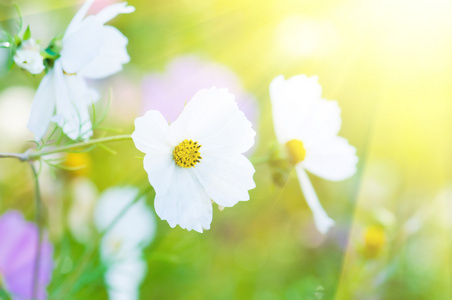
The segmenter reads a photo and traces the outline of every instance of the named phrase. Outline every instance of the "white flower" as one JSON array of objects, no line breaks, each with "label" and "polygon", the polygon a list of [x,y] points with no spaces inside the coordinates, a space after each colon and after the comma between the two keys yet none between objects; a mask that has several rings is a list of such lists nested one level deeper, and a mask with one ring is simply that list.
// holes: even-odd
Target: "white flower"
[{"label": "white flower", "polygon": [[17,50],[14,56],[14,61],[19,67],[24,69],[28,71],[32,74],[40,74],[45,68],[43,61],[43,58],[40,53],[40,48],[34,39],[30,38],[30,39],[23,41],[20,46]]},{"label": "white flower", "polygon": [[309,78],[304,75],[298,75],[286,80],[281,74],[270,83],[270,91],[275,131],[279,143],[285,145],[296,170],[300,184],[306,200],[314,215],[315,224],[320,232],[326,233],[330,227],[334,225],[334,221],[327,215],[321,205],[305,170],[325,179],[335,181],[343,180],[353,175],[356,171],[356,165],[358,161],[355,148],[349,144],[345,138],[337,136],[341,126],[340,109],[336,101],[322,99],[321,94],[322,90],[315,76]]},{"label": "white flower", "polygon": [[172,227],[179,225],[183,228],[200,232],[209,228],[212,220],[212,200],[222,207],[231,207],[239,201],[249,200],[248,191],[256,186],[253,180],[254,168],[247,158],[242,154],[253,146],[255,133],[251,124],[238,108],[233,96],[224,89],[215,88],[200,90],[188,103],[176,121],[169,125],[163,116],[157,111],[152,110],[135,120],[135,130],[132,137],[137,148],[145,153],[144,166],[150,181],[156,192],[155,203],[156,213]]},{"label": "white flower", "polygon": [[139,287],[145,276],[147,269],[146,261],[142,257],[142,249],[149,244],[154,237],[156,230],[155,219],[149,208],[144,201],[144,199],[140,199],[134,204],[132,204],[139,193],[138,189],[131,187],[115,187],[107,190],[102,194],[96,207],[94,216],[95,223],[100,232],[107,229],[117,217],[124,213],[121,217],[102,239],[101,246],[101,257],[107,267],[105,275],[105,281],[108,287],[109,300],[132,300],[139,299]]},{"label": "white flower", "polygon": [[80,9],[70,23],[63,37],[61,55],[55,62],[54,66],[43,79],[37,91],[32,107],[28,127],[35,135],[36,140],[40,140],[44,136],[51,121],[56,122],[70,139],[88,139],[92,134],[92,127],[88,109],[99,97],[96,91],[88,88],[85,79],[97,79],[106,77],[120,71],[123,65],[130,60],[126,50],[127,38],[115,28],[103,25],[121,13],[131,13],[135,9],[125,3],[118,3],[107,7],[96,15],[92,15],[85,18],[86,13],[94,0],[88,0]]},{"label": "white flower", "polygon": [[[102,257],[106,260],[114,260],[123,259],[132,254],[140,253],[143,247],[149,244],[155,234],[155,219],[149,208],[144,201],[144,199],[141,199],[129,207],[122,217],[116,223],[104,236],[101,245],[101,251]],[[138,195],[139,191],[135,188],[131,187],[115,187],[107,190],[101,195],[98,203],[96,206],[94,214],[94,220],[97,228],[101,231],[105,230],[123,211],[127,207],[131,204]]]},{"label": "white flower", "polygon": [[147,265],[145,260],[140,257],[130,256],[124,260],[111,265],[107,268],[105,275],[105,279],[108,289],[109,300],[136,300],[140,299],[139,294],[139,289],[147,271]]},{"label": "white flower", "polygon": [[96,185],[89,179],[84,177],[79,177],[71,181],[71,194],[73,195],[72,204],[69,210],[67,219],[70,231],[75,239],[80,243],[87,244],[93,239],[92,220],[94,208],[98,194]]},{"label": "white flower", "polygon": [[32,139],[32,136],[26,127],[27,121],[27,117],[23,112],[30,109],[32,99],[33,99],[35,91],[29,87],[19,86],[13,86],[3,90],[0,94],[0,143],[2,146],[2,151],[11,152],[21,151],[23,147],[23,141]]}]

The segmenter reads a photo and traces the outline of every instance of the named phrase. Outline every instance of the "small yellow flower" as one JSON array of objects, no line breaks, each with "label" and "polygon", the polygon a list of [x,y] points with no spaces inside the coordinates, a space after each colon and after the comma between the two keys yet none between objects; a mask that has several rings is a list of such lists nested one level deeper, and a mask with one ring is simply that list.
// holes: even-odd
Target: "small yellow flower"
[{"label": "small yellow flower", "polygon": [[382,227],[380,226],[372,225],[374,226],[369,226],[366,230],[364,234],[364,254],[368,257],[376,257],[381,251],[386,241],[386,236],[384,231]]},{"label": "small yellow flower", "polygon": [[64,166],[70,169],[74,170],[70,171],[71,175],[76,176],[88,176],[91,172],[91,165],[92,165],[90,156],[86,153],[68,153]]}]

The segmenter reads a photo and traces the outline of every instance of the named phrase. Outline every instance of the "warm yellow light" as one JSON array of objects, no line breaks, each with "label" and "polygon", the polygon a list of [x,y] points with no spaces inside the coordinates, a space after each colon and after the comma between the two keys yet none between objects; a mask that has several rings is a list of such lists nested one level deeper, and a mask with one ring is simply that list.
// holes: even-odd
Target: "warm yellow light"
[{"label": "warm yellow light", "polygon": [[282,53],[295,57],[322,56],[327,54],[336,48],[339,41],[339,36],[334,26],[326,20],[318,20],[296,15],[284,19],[278,26],[276,32],[276,42]]}]

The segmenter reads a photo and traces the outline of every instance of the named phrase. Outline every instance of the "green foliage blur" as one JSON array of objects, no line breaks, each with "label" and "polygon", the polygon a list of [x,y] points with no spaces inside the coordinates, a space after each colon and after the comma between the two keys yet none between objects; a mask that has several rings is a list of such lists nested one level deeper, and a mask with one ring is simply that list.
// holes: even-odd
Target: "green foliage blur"
[{"label": "green foliage blur", "polygon": [[[256,157],[268,156],[275,142],[268,89],[269,82],[280,73],[288,77],[298,74],[318,75],[325,99],[337,100],[342,110],[342,127],[340,134],[358,149],[359,163],[356,175],[342,182],[331,182],[309,175],[324,208],[336,222],[336,226],[325,236],[318,233],[293,171],[275,184],[271,166],[256,163],[256,189],[250,192],[251,200],[220,211],[215,206],[211,229],[201,234],[177,228],[171,229],[165,221],[158,220],[157,235],[144,254],[148,264],[148,273],[141,287],[141,299],[345,299],[452,299],[451,258],[452,138],[452,84],[452,3],[443,0],[393,1],[223,0],[201,1],[177,0],[130,0],[137,12],[117,17],[112,22],[129,40],[128,51],[132,61],[120,73],[97,84],[103,98],[96,106],[96,113],[103,114],[108,106],[108,95],[111,90],[112,99],[107,119],[95,133],[97,137],[117,133],[128,134],[132,132],[134,119],[142,114],[142,79],[151,72],[163,72],[168,62],[180,55],[191,54],[226,65],[237,74],[246,89],[258,99],[259,117]],[[145,190],[149,184],[141,161],[142,154],[129,141],[108,145],[116,152],[115,156],[101,147],[67,160],[83,168],[74,172],[49,167],[48,178],[41,180],[46,211],[46,228],[55,247],[55,268],[48,299],[107,299],[103,275],[105,268],[100,261],[95,236],[88,245],[77,242],[68,227],[68,215],[75,194],[74,181],[86,177],[96,185],[98,195],[109,186],[132,185]],[[6,90],[20,87],[29,104],[42,76],[31,75],[16,68],[9,71],[4,64],[0,72],[0,152],[21,152],[33,146],[31,134],[8,134],[21,119],[27,120],[29,112],[26,105],[5,124],[2,120],[7,106],[1,106]],[[30,24],[31,34],[46,44],[56,35],[63,33],[69,21],[81,5],[80,1],[18,0],[25,24]],[[33,180],[27,165],[3,158],[0,162],[0,212],[15,209],[22,211],[29,220],[33,220]],[[17,13],[9,0],[0,0],[0,24],[4,30],[13,30]],[[148,204],[152,207],[154,194],[147,194]]]}]

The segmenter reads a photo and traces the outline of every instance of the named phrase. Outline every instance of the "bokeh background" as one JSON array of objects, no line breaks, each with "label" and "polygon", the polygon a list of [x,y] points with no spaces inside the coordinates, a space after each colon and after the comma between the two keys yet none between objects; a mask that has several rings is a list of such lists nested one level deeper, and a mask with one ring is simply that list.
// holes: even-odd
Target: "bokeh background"
[{"label": "bokeh background", "polygon": [[[102,99],[96,106],[97,113],[107,111],[109,91],[113,96],[106,121],[96,132],[97,136],[116,133],[129,134],[133,131],[133,120],[159,100],[148,96],[149,85],[164,84],[151,78],[169,75],[171,62],[182,57],[195,57],[202,72],[223,78],[253,102],[248,107],[258,134],[256,147],[250,155],[260,157],[268,154],[275,142],[268,91],[269,82],[280,73],[288,77],[297,74],[318,75],[324,98],[338,101],[342,111],[342,135],[357,148],[360,160],[357,175],[345,181],[332,183],[311,175],[311,180],[325,209],[337,224],[326,236],[317,232],[294,173],[275,184],[271,168],[265,164],[256,164],[256,189],[251,192],[251,200],[222,211],[214,210],[212,229],[201,234],[171,227],[157,218],[155,237],[144,253],[149,269],[140,291],[143,299],[452,299],[451,245],[452,155],[452,2],[444,0],[383,0],[379,1],[335,0],[308,1],[300,0],[221,0],[201,1],[179,0],[130,0],[137,12],[117,17],[111,23],[128,36],[131,61],[121,73],[102,81],[92,82],[102,93]],[[41,180],[46,211],[45,224],[55,247],[53,280],[49,288],[49,299],[107,299],[102,267],[97,252],[90,252],[97,240],[76,238],[70,220],[89,220],[97,198],[108,186],[131,185],[143,189],[149,185],[137,150],[130,141],[109,145],[117,155],[98,148],[88,153],[68,155],[66,165],[86,167],[76,171],[66,171],[50,167],[42,171]],[[34,146],[26,141],[32,138],[26,127],[31,101],[42,76],[33,76],[16,68],[8,72],[5,66],[6,52],[2,51],[0,78],[0,152],[19,152]],[[63,32],[80,5],[80,1],[18,0],[26,24],[30,24],[32,35],[46,45],[52,37]],[[0,163],[0,211],[21,210],[29,220],[33,219],[33,181],[28,167],[16,161],[2,159]],[[177,91],[203,77],[181,67],[177,80],[164,83]],[[0,0],[0,19],[2,27],[10,30],[17,13],[8,0]],[[115,1],[97,0],[93,12]],[[72,208],[78,199],[86,200],[87,206]],[[149,191],[147,201],[152,208],[153,194]]]}]

